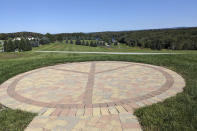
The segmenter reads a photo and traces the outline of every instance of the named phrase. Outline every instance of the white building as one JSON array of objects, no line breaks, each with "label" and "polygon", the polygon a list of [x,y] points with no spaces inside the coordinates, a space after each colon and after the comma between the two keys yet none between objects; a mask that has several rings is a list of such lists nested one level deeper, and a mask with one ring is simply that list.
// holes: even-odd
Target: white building
[{"label": "white building", "polygon": [[19,37],[17,37],[12,40],[21,40],[21,38]]},{"label": "white building", "polygon": [[[29,40],[35,40],[37,38],[31,37],[26,38]],[[17,37],[12,40],[21,40],[23,38],[19,37]]]}]

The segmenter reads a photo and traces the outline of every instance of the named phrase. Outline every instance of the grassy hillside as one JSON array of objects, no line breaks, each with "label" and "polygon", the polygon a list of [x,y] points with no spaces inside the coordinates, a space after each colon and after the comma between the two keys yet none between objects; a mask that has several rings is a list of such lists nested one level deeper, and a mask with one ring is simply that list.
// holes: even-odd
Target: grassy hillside
[{"label": "grassy hillside", "polygon": [[173,53],[171,52],[180,53],[196,53],[197,51],[193,51],[191,50],[187,51],[183,50],[166,50],[164,49],[160,51],[158,50],[153,50],[146,48],[143,49],[138,47],[130,47],[124,44],[120,44],[119,46],[103,47],[93,47],[80,45],[70,44],[65,44],[65,42],[59,43],[61,42],[55,42],[57,43],[53,43],[46,45],[40,45],[40,47],[37,47],[32,50],[35,51],[66,51],[81,51],[100,52],[166,52]]},{"label": "grassy hillside", "polygon": [[129,31],[111,32],[104,32],[84,33],[71,33],[51,34],[47,33],[46,35],[38,33],[30,32],[5,33],[3,34],[0,33],[0,39],[3,40],[8,40],[9,38],[22,37],[33,37],[42,39],[44,37],[48,39],[51,42],[58,40],[69,39],[75,40],[77,39],[84,40],[82,39],[95,40],[100,40],[104,41],[108,43],[111,43],[115,41],[117,42],[124,43],[129,46],[134,47],[139,47],[155,49],[162,49],[183,50],[197,50],[197,27],[194,27],[190,28],[181,28],[157,29]]},{"label": "grassy hillside", "polygon": [[[67,45],[59,43],[54,44],[46,45],[36,48],[29,52],[13,53],[0,53],[0,83],[2,83],[8,79],[20,73],[21,73],[38,68],[51,65],[54,65],[58,63],[72,62],[83,61],[125,61],[146,63],[156,65],[163,66],[172,70],[176,71],[184,77],[186,81],[186,86],[184,89],[183,93],[180,93],[176,96],[168,99],[163,102],[146,107],[140,109],[135,112],[144,130],[150,131],[165,130],[178,130],[176,131],[185,130],[197,130],[197,65],[197,51],[192,54],[188,51],[183,51],[189,54],[167,55],[144,55],[140,56],[136,55],[112,55],[80,54],[67,54],[45,53],[37,53],[33,51],[38,50],[67,50],[94,51],[124,51],[117,49],[105,49],[98,47],[85,47],[74,45]],[[0,130],[4,131],[6,130],[19,131],[24,129],[33,118],[35,114],[9,109],[7,108],[0,112]],[[139,49],[132,48],[125,51],[135,50],[139,50]],[[146,49],[141,51],[147,51]]]}]

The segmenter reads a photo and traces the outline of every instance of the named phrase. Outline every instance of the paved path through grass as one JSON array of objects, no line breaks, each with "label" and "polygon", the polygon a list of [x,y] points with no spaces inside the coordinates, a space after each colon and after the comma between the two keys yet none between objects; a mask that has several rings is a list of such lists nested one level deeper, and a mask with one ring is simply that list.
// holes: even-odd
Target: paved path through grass
[{"label": "paved path through grass", "polygon": [[64,53],[79,54],[111,54],[126,55],[166,55],[169,54],[167,55],[172,54],[183,54],[181,53],[147,53],[133,52],[86,52],[72,51],[36,51],[34,52],[45,53]]},{"label": "paved path through grass", "polygon": [[137,119],[133,114],[133,111],[137,108],[156,103],[174,95],[178,92],[181,92],[186,83],[181,76],[174,72],[165,68],[146,64],[133,63],[131,62],[100,61],[92,62],[83,62],[62,64],[41,68],[18,75],[10,79],[1,85],[0,90],[0,102],[6,106],[15,109],[19,109],[39,113],[37,115],[26,129],[28,131],[32,130],[41,131],[45,130],[80,131],[121,131],[142,130]]}]

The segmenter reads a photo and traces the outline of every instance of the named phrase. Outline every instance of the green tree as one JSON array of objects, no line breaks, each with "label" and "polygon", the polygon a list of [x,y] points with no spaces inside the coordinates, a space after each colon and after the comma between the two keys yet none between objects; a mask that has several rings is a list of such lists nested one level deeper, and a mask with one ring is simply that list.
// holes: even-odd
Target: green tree
[{"label": "green tree", "polygon": [[82,43],[80,44],[85,45],[85,40],[82,40]]},{"label": "green tree", "polygon": [[114,46],[117,46],[118,44],[118,42],[116,40],[114,43]]},{"label": "green tree", "polygon": [[93,47],[97,47],[97,42],[94,42],[94,43]]},{"label": "green tree", "polygon": [[20,41],[19,51],[25,51],[26,46],[25,41],[25,39],[23,37]]},{"label": "green tree", "polygon": [[58,41],[61,42],[63,41],[63,37],[60,35],[58,35],[57,38]]},{"label": "green tree", "polygon": [[85,46],[89,46],[89,41],[86,41],[85,44]]},{"label": "green tree", "polygon": [[73,40],[71,38],[70,43],[71,44],[73,44]]},{"label": "green tree", "polygon": [[39,43],[43,45],[45,44],[49,44],[50,42],[49,38],[47,37],[43,37],[41,38]]},{"label": "green tree", "polygon": [[6,52],[14,52],[15,50],[15,46],[13,41],[11,40],[13,39],[9,39],[7,43],[6,50]]},{"label": "green tree", "polygon": [[77,45],[81,45],[81,42],[78,38],[75,43]]},{"label": "green tree", "polygon": [[91,39],[90,44],[90,46],[93,47],[94,45],[94,43]]},{"label": "green tree", "polygon": [[68,39],[66,39],[65,43],[68,44]]},{"label": "green tree", "polygon": [[14,42],[15,46],[15,49],[19,49],[20,40],[19,42],[19,40],[15,40]]},{"label": "green tree", "polygon": [[7,52],[7,49],[8,45],[7,40],[5,40],[3,46],[4,53],[5,52]]},{"label": "green tree", "polygon": [[54,35],[52,35],[49,33],[48,33],[45,35],[48,39],[49,37],[49,41],[52,43],[56,41],[54,40],[56,40]]},{"label": "green tree", "polygon": [[28,51],[32,50],[32,46],[29,40],[27,38],[25,41],[25,47],[24,51]]}]

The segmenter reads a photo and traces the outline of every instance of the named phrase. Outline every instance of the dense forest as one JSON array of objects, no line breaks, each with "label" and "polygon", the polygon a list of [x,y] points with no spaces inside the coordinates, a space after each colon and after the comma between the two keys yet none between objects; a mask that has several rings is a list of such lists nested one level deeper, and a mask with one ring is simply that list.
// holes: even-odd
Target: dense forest
[{"label": "dense forest", "polygon": [[18,52],[25,51],[29,51],[33,49],[31,48],[35,45],[36,41],[31,41],[27,39],[22,38],[21,40],[11,40],[13,39],[5,40],[4,43],[4,47],[3,45],[4,49],[4,52],[11,52],[20,51]]},{"label": "dense forest", "polygon": [[51,43],[57,41],[62,41],[75,40],[76,42],[75,44],[87,45],[89,44],[83,42],[83,40],[96,40],[97,42],[91,44],[91,45],[98,46],[102,45],[102,46],[106,45],[101,42],[107,42],[109,46],[113,43],[114,45],[118,45],[118,43],[125,44],[132,47],[148,48],[160,50],[162,49],[183,50],[197,50],[197,27],[192,28],[160,29],[146,30],[132,31],[110,32],[105,32],[83,33],[70,33],[52,34],[46,33],[48,34],[43,34],[30,32],[26,32],[8,33],[0,34],[0,40],[7,40],[12,39],[17,37],[21,37],[25,38],[32,37],[38,39],[40,44],[46,44]]},{"label": "dense forest", "polygon": [[38,38],[43,37],[43,34],[31,32],[17,32],[15,33],[0,33],[0,40],[8,40],[9,38],[24,37],[24,38],[29,37],[40,37]]}]

